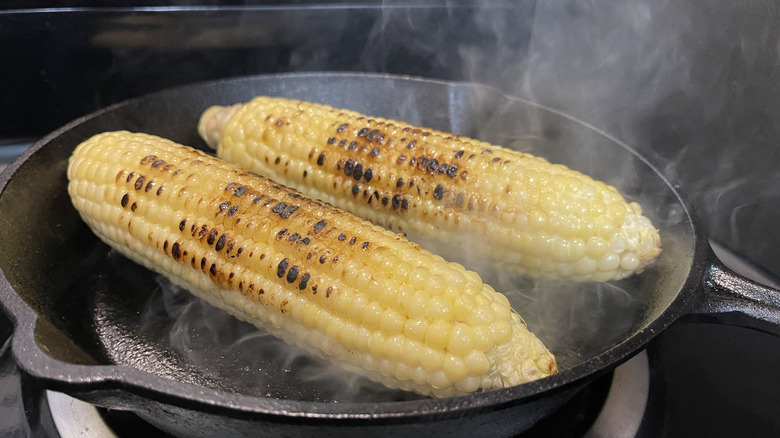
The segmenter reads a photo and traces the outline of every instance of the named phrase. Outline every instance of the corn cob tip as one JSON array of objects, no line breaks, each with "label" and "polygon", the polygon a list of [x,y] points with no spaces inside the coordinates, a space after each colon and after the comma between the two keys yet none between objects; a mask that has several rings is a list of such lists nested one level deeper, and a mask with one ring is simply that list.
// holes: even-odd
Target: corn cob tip
[{"label": "corn cob tip", "polygon": [[230,106],[225,106],[215,105],[208,108],[201,115],[198,125],[198,132],[201,138],[206,142],[209,147],[216,150],[221,140],[222,128],[232,116],[243,105],[237,104]]}]

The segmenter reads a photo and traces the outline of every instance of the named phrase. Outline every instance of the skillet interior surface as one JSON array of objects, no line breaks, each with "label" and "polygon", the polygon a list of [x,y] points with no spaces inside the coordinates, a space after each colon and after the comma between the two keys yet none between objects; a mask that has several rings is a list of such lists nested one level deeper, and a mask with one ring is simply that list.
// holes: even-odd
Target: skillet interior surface
[{"label": "skillet interior surface", "polygon": [[[77,144],[97,132],[121,129],[146,132],[205,149],[195,130],[200,112],[212,104],[233,104],[261,94],[303,99],[453,132],[543,156],[616,186],[628,199],[638,201],[661,232],[664,251],[657,262],[640,275],[614,283],[577,285],[521,279],[482,268],[483,278],[508,296],[514,307],[558,357],[561,373],[541,382],[500,391],[464,397],[452,406],[482,405],[509,398],[531,397],[618,364],[678,317],[691,293],[679,293],[693,288],[697,236],[687,209],[673,188],[652,167],[617,142],[568,117],[481,86],[386,76],[346,74],[298,74],[242,78],[178,88],[129,101],[76,121],[42,140],[3,174],[4,189],[0,197],[0,268],[4,274],[3,301],[7,308],[30,308],[15,316],[18,326],[29,312],[37,347],[64,369],[48,376],[32,359],[18,358],[23,368],[55,384],[59,375],[71,385],[90,382],[109,387],[108,379],[129,388],[145,387],[151,394],[180,383],[218,404],[221,394],[239,395],[231,403],[253,402],[246,410],[262,409],[256,398],[295,402],[343,402],[323,409],[334,412],[356,413],[367,407],[357,402],[370,402],[373,412],[419,410],[435,402],[384,388],[333,370],[317,359],[295,354],[275,355],[276,342],[168,285],[150,273],[115,254],[95,238],[72,207],[66,191],[65,171],[69,154]],[[319,376],[318,385],[307,380]]]}]

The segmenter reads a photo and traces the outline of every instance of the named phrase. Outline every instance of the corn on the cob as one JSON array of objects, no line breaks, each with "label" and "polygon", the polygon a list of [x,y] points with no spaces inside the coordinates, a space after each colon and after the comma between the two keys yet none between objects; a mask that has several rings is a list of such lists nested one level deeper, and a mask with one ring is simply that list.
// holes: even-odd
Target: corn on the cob
[{"label": "corn on the cob", "polygon": [[603,281],[622,278],[643,270],[660,252],[660,235],[636,203],[627,203],[615,188],[561,165],[552,164],[541,158],[459,136],[381,118],[370,118],[351,111],[282,98],[261,97],[230,107],[211,107],[202,115],[198,130],[204,139],[222,158],[397,231],[406,231],[440,242],[463,242],[478,254],[489,256],[497,267],[523,275],[546,278],[563,278],[579,281]]},{"label": "corn on the cob", "polygon": [[387,385],[434,396],[448,396],[514,385],[549,375],[558,369],[554,357],[527,328],[504,296],[482,282],[478,275],[427,251],[392,232],[203,153],[152,135],[112,132],[97,135],[78,146],[70,159],[68,171],[70,197],[81,216],[101,239],[127,257],[165,276],[204,300],[291,343],[297,344],[336,363]]}]

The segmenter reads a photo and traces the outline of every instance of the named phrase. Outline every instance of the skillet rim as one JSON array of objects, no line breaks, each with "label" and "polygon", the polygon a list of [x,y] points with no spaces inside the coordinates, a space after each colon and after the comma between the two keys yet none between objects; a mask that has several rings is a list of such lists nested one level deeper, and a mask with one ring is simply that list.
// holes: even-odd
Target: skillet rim
[{"label": "skillet rim", "polygon": [[687,313],[704,276],[709,250],[701,224],[692,207],[681,192],[681,187],[674,176],[661,173],[648,157],[641,155],[620,140],[562,112],[519,97],[508,96],[498,89],[479,83],[447,81],[404,75],[346,72],[307,72],[244,76],[196,83],[161,90],[117,103],[81,117],[59,128],[38,141],[0,174],[0,198],[16,172],[40,150],[64,134],[87,121],[120,108],[170,93],[177,94],[202,87],[220,84],[224,85],[273,78],[321,79],[325,77],[414,81],[451,88],[461,86],[484,88],[585,126],[625,149],[654,172],[669,188],[682,208],[683,218],[689,223],[693,245],[691,264],[682,288],[663,311],[645,327],[598,355],[546,378],[512,387],[447,398],[375,403],[369,402],[338,403],[289,400],[238,394],[176,381],[123,365],[76,365],[54,359],[41,350],[35,341],[36,312],[17,295],[0,269],[0,299],[14,325],[12,348],[17,363],[24,372],[42,382],[49,388],[74,395],[93,396],[95,392],[121,390],[159,402],[233,417],[297,421],[304,420],[385,420],[405,422],[455,417],[470,413],[506,408],[546,397],[577,386],[608,372],[640,351],[652,339]]}]

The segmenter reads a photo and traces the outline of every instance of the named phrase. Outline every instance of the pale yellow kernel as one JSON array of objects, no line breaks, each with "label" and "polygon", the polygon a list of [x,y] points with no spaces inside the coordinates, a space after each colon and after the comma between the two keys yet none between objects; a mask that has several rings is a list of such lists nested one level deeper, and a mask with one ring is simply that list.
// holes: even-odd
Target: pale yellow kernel
[{"label": "pale yellow kernel", "polygon": [[620,265],[620,257],[615,254],[607,254],[597,261],[597,270],[604,272],[610,272],[616,270]]},{"label": "pale yellow kernel", "polygon": [[364,267],[357,270],[357,272],[348,269],[344,269],[344,275],[351,277],[354,277],[354,284],[357,290],[367,290],[372,281],[371,275],[371,271],[368,267]]},{"label": "pale yellow kernel", "polygon": [[327,336],[332,339],[337,339],[340,333],[344,327],[344,322],[338,318],[334,317],[330,317],[327,325],[326,332]]},{"label": "pale yellow kernel", "polygon": [[380,297],[387,289],[386,285],[382,282],[376,281],[371,281],[369,285],[365,289],[365,294],[368,299],[372,301],[378,300]]},{"label": "pale yellow kernel", "polygon": [[520,262],[524,267],[529,268],[536,268],[540,266],[541,262],[537,257],[529,256],[523,256]]},{"label": "pale yellow kernel", "polygon": [[443,370],[438,370],[429,375],[429,384],[435,389],[442,389],[449,388],[453,383],[446,375]]},{"label": "pale yellow kernel", "polygon": [[577,274],[588,274],[594,272],[597,268],[597,261],[589,257],[583,257],[574,264],[574,269]]},{"label": "pale yellow kernel", "polygon": [[393,369],[393,375],[398,379],[402,381],[406,381],[411,379],[413,369],[407,365],[403,363],[395,363]]},{"label": "pale yellow kernel", "polygon": [[[392,376],[394,369],[394,362],[384,358],[379,360],[378,361],[378,370],[383,376],[388,377]],[[390,384],[394,382],[390,381],[387,383]]]},{"label": "pale yellow kernel", "polygon": [[420,363],[422,368],[429,374],[437,371],[441,370],[444,358],[444,354],[442,351],[428,347],[423,347]]},{"label": "pale yellow kernel", "polygon": [[383,333],[378,331],[375,331],[371,333],[368,344],[368,350],[370,354],[378,358],[383,358],[384,356],[386,337]]},{"label": "pale yellow kernel", "polygon": [[594,236],[588,239],[586,246],[586,255],[593,259],[597,260],[601,258],[609,249],[609,245],[607,241],[603,238]]},{"label": "pale yellow kernel", "polygon": [[449,339],[452,327],[450,323],[440,320],[430,323],[426,331],[425,344],[437,349],[442,349],[446,347],[449,342]]},{"label": "pale yellow kernel", "polygon": [[491,333],[496,344],[502,344],[508,342],[511,338],[512,331],[512,327],[510,323],[504,320],[497,320],[490,325],[490,329]]},{"label": "pale yellow kernel", "polygon": [[384,310],[381,305],[377,302],[370,302],[364,309],[362,320],[364,325],[369,328],[373,329],[378,327]]},{"label": "pale yellow kernel", "polygon": [[443,364],[443,370],[448,379],[454,382],[462,380],[468,377],[468,370],[462,357],[451,353],[446,353]]},{"label": "pale yellow kernel", "polygon": [[412,297],[408,311],[408,318],[421,318],[427,315],[428,309],[428,304],[430,297],[426,291],[422,290],[417,290]]},{"label": "pale yellow kernel", "polygon": [[469,316],[465,322],[472,326],[478,326],[489,325],[496,321],[496,315],[492,308],[492,303],[486,302],[488,303],[481,304],[474,308]]},{"label": "pale yellow kernel", "polygon": [[427,280],[429,276],[429,270],[422,266],[416,266],[409,275],[409,280],[412,286],[418,289],[425,289]]},{"label": "pale yellow kernel", "polygon": [[353,349],[355,346],[355,340],[357,331],[357,327],[353,324],[346,321],[338,335],[339,341],[343,347],[349,350]]},{"label": "pale yellow kernel", "polygon": [[354,346],[357,350],[362,351],[367,351],[369,348],[369,344],[372,333],[371,330],[361,326],[357,326],[354,338]]},{"label": "pale yellow kernel", "polygon": [[456,323],[452,329],[447,349],[451,353],[457,355],[461,355],[465,354],[473,349],[472,332],[471,328],[467,325],[462,323]]},{"label": "pale yellow kernel", "polygon": [[334,307],[335,313],[338,315],[347,316],[352,309],[354,298],[352,293],[348,290],[341,290],[340,293],[335,296]]},{"label": "pale yellow kernel", "polygon": [[466,321],[476,306],[476,300],[472,296],[468,295],[462,295],[456,298],[453,309],[455,319],[462,321]]},{"label": "pale yellow kernel", "polygon": [[392,361],[398,362],[403,360],[403,343],[404,339],[402,335],[394,335],[392,336],[388,336],[385,341],[384,352],[384,357]]},{"label": "pale yellow kernel", "polygon": [[363,294],[356,294],[352,299],[350,303],[351,304],[350,309],[348,315],[350,320],[355,320],[362,319],[366,307],[370,302],[368,298]]},{"label": "pale yellow kernel", "polygon": [[373,299],[378,299],[379,303],[386,307],[391,308],[395,308],[398,306],[400,297],[397,292],[398,292],[400,284],[396,281],[392,279],[388,279],[385,284],[380,288],[381,292]]},{"label": "pale yellow kernel", "polygon": [[613,224],[617,226],[621,225],[624,221],[627,213],[627,208],[623,202],[613,202],[608,205],[608,215],[612,218]]},{"label": "pale yellow kernel", "polygon": [[412,371],[411,378],[416,384],[421,385],[427,384],[429,374],[420,366],[416,366]]},{"label": "pale yellow kernel", "polygon": [[426,283],[425,288],[430,294],[437,294],[442,293],[446,285],[446,282],[442,276],[438,274],[432,274],[428,279]]},{"label": "pale yellow kernel", "polygon": [[415,340],[420,341],[424,341],[427,332],[428,322],[424,319],[407,319],[404,325],[404,334],[408,337]]},{"label": "pale yellow kernel", "polygon": [[607,206],[604,202],[600,201],[595,201],[591,203],[591,211],[593,216],[602,215],[606,213],[607,211]]},{"label": "pale yellow kernel", "polygon": [[436,320],[442,320],[449,321],[453,316],[453,311],[450,302],[441,296],[434,296],[429,299],[427,306],[427,312],[426,314],[429,319]]},{"label": "pale yellow kernel", "polygon": [[379,326],[382,331],[388,335],[392,335],[402,333],[404,329],[405,323],[405,319],[398,313],[391,309],[386,309],[383,313],[381,318]]},{"label": "pale yellow kernel", "polygon": [[464,355],[464,362],[466,366],[468,374],[471,376],[480,376],[486,373],[490,367],[490,362],[485,353],[477,350],[473,350]]},{"label": "pale yellow kernel", "polygon": [[625,270],[629,271],[633,271],[637,269],[641,262],[638,256],[633,252],[629,252],[621,255],[620,267]]}]

